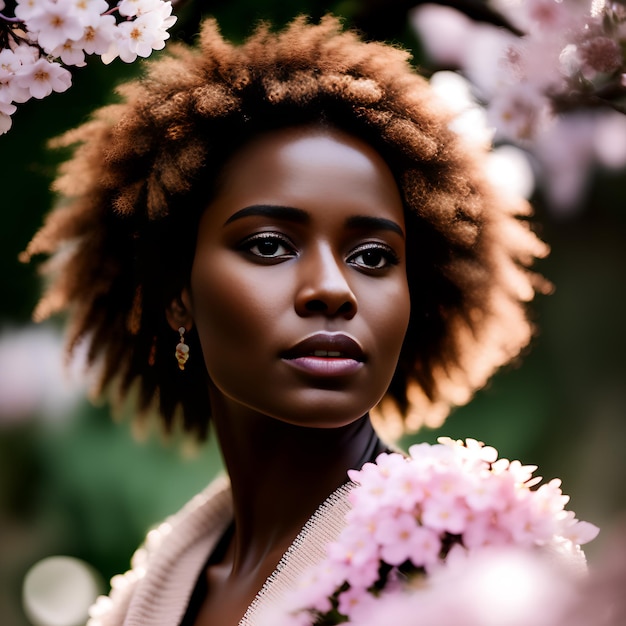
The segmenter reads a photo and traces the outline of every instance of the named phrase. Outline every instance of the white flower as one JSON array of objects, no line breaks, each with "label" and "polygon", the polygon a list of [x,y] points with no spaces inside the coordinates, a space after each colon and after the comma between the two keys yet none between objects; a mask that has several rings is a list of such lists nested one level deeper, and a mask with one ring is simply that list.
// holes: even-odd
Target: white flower
[{"label": "white flower", "polygon": [[37,49],[30,45],[23,43],[13,49],[14,53],[19,60],[22,65],[33,64],[39,57],[39,53]]},{"label": "white flower", "polygon": [[[44,98],[53,91],[62,92],[71,86],[71,74],[64,66],[85,66],[85,54],[98,54],[106,65],[119,56],[124,62],[132,62],[138,57],[148,57],[153,51],[162,49],[170,35],[167,31],[178,19],[172,15],[172,2],[160,0],[121,0],[116,15],[121,15],[123,20],[119,25],[106,0],[16,0],[15,17],[22,22],[19,29],[12,31],[12,38],[5,49],[0,49],[0,135],[11,127],[11,115],[15,110],[14,103],[25,102],[32,97]],[[0,0],[0,11],[6,6],[4,0]],[[53,62],[52,58],[58,59],[61,63]]]},{"label": "white flower", "polygon": [[547,97],[527,83],[522,83],[515,86],[500,90],[488,105],[488,119],[495,128],[498,136],[511,139],[523,143],[535,139],[539,133],[549,126],[551,121],[550,104]]},{"label": "white flower", "polygon": [[24,66],[27,70],[15,77],[16,83],[20,86],[28,89],[32,97],[40,99],[50,95],[53,91],[62,92],[68,89],[71,85],[71,75],[69,71],[62,67],[59,63],[51,62],[46,59],[40,58],[36,62],[29,66]]},{"label": "white flower", "polygon": [[69,39],[78,40],[83,36],[84,28],[79,19],[70,9],[72,5],[67,0],[54,3],[48,0],[44,0],[41,4],[41,9],[24,22],[31,33],[36,34],[38,43],[45,51],[49,53]]},{"label": "white flower", "polygon": [[29,45],[21,44],[13,50],[14,58],[14,62],[11,66],[15,71],[13,76],[8,79],[8,87],[10,94],[10,101],[18,103],[22,103],[27,101],[31,98],[31,94],[28,88],[20,85],[15,77],[28,72],[28,68],[34,64],[39,57],[36,49]]},{"label": "white flower", "polygon": [[17,5],[14,12],[16,17],[23,21],[28,21],[32,17],[41,12],[42,5],[45,4],[40,0],[17,0]]},{"label": "white flower", "polygon": [[16,73],[21,64],[19,58],[15,55],[14,51],[8,48],[6,48],[0,51],[0,82],[6,82]]},{"label": "white flower", "polygon": [[5,82],[0,82],[0,111],[5,114],[10,115],[15,112],[15,108],[12,103],[13,101],[11,85]]},{"label": "white flower", "polygon": [[76,44],[82,46],[86,54],[95,54],[102,55],[106,53],[114,40],[117,29],[115,18],[111,15],[97,15],[85,28],[83,36]]},{"label": "white flower", "polygon": [[51,52],[51,55],[55,57],[60,57],[61,61],[66,65],[82,67],[86,65],[85,60],[85,52],[80,43],[72,40],[67,40],[64,44],[60,45]]},{"label": "white flower", "polygon": [[[150,12],[159,10],[164,3],[160,0],[122,0],[118,6],[119,14],[125,16],[139,16]],[[168,1],[167,4],[171,4]]]},{"label": "white flower", "polygon": [[134,61],[138,57],[148,57],[153,51],[162,49],[169,34],[166,29],[174,23],[177,18],[168,16],[172,6],[168,3],[160,3],[165,9],[144,14],[131,21],[122,22],[118,25],[115,39],[110,49],[102,58],[105,63],[109,62],[117,56],[123,61],[129,63]]},{"label": "white flower", "polygon": [[11,128],[12,124],[12,120],[9,114],[3,113],[3,105],[0,104],[0,134],[4,134]]},{"label": "white flower", "polygon": [[104,13],[109,10],[109,6],[106,0],[65,0],[67,10],[77,17],[83,26],[90,24]]}]

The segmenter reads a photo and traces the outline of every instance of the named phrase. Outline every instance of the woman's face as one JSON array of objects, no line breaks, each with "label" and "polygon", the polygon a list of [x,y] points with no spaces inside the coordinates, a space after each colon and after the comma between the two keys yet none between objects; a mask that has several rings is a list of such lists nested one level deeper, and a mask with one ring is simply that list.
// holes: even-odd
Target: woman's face
[{"label": "woman's face", "polygon": [[386,163],[374,149],[356,138],[335,130],[306,127],[276,130],[254,139],[231,158],[223,173],[218,192],[200,220],[189,289],[183,293],[183,300],[197,328],[208,372],[215,389],[231,412],[251,410],[292,424],[315,427],[343,426],[365,415],[383,396],[393,375],[409,319],[409,295],[406,275],[403,207],[398,188]]}]

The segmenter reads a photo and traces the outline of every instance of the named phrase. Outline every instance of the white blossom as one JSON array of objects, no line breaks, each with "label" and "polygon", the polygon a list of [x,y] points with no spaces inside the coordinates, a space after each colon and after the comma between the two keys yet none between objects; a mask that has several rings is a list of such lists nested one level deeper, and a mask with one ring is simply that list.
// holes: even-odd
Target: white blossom
[{"label": "white blossom", "polygon": [[21,64],[20,60],[12,49],[7,48],[0,51],[0,82],[9,80],[17,71]]},{"label": "white blossom", "polygon": [[31,33],[36,34],[38,43],[45,51],[49,53],[69,39],[76,40],[83,36],[84,28],[79,19],[69,8],[71,4],[66,1],[60,0],[56,3],[52,3],[51,0],[43,0],[38,11],[25,21],[26,25]]},{"label": "white blossom", "polygon": [[411,14],[411,19],[427,52],[437,64],[456,67],[471,81],[474,91],[487,109],[489,123],[495,127],[497,140],[517,144],[530,152],[553,209],[559,211],[576,209],[595,163],[611,168],[625,167],[623,98],[626,91],[626,10],[622,3],[599,0],[488,0],[488,4],[525,34],[515,35],[504,29],[471,20],[450,8],[422,5]]},{"label": "white blossom", "polygon": [[524,144],[534,139],[551,124],[552,119],[550,111],[550,104],[548,98],[539,91],[525,84],[519,84],[505,89],[501,89],[491,101],[487,109],[489,121],[493,124],[499,137],[511,139]]},{"label": "white blossom", "polygon": [[17,5],[15,11],[15,16],[21,20],[26,21],[40,12],[43,2],[40,0],[17,0]]},{"label": "white blossom", "polygon": [[12,124],[12,119],[10,116],[15,110],[14,105],[9,105],[8,106],[13,108],[12,112],[8,113],[4,113],[4,108],[7,106],[0,103],[0,133],[5,133],[11,128]]},{"label": "white blossom", "polygon": [[80,67],[85,66],[85,50],[80,44],[80,42],[68,39],[62,44],[53,50],[51,53],[55,58],[59,57],[64,64]]},{"label": "white blossom", "polygon": [[118,9],[121,15],[126,16],[138,16],[159,10],[161,4],[165,4],[159,0],[123,0],[118,4]]},{"label": "white blossom", "polygon": [[171,3],[161,3],[163,9],[142,14],[132,21],[123,22],[118,25],[115,39],[109,51],[102,56],[103,62],[108,63],[118,56],[125,62],[132,62],[139,56],[144,58],[149,56],[153,50],[159,50],[163,48],[166,40],[170,36],[166,29],[176,21],[175,17],[169,15],[171,11]]},{"label": "white blossom", "polygon": [[82,46],[86,54],[92,54],[103,55],[108,51],[114,39],[117,28],[115,18],[111,15],[99,15],[86,25],[83,36],[76,44]]},{"label": "white blossom", "polygon": [[72,12],[84,26],[90,24],[104,13],[109,10],[109,6],[106,0],[66,0],[67,10]]},{"label": "white blossom", "polygon": [[69,71],[56,62],[51,62],[44,58],[40,58],[23,72],[18,75],[15,80],[19,86],[26,87],[34,98],[41,99],[49,95],[53,92],[62,92],[68,89],[71,85],[71,75]]},{"label": "white blossom", "polygon": [[[116,10],[111,10],[107,0],[16,0],[15,17],[1,15],[0,20],[9,22],[10,35],[6,40],[6,47],[0,51],[0,135],[11,127],[11,115],[15,110],[14,103],[23,103],[32,97],[44,98],[53,91],[63,92],[71,86],[71,74],[64,66],[85,66],[85,55],[97,54],[105,64],[118,57],[129,63],[139,57],[148,57],[153,51],[162,49],[169,36],[168,30],[178,19],[173,15],[171,2],[162,0],[122,0]],[[6,6],[4,0],[0,0],[0,11]]]}]

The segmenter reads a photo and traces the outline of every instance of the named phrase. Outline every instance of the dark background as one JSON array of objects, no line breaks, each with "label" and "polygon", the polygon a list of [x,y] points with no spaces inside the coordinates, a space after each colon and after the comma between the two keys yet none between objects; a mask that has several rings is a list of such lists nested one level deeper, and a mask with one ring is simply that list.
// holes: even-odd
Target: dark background
[{"label": "dark background", "polygon": [[[560,476],[577,515],[606,529],[587,551],[592,559],[626,507],[625,409],[626,401],[625,331],[626,305],[626,181],[623,172],[593,172],[591,188],[577,210],[565,216],[550,210],[538,192],[535,198],[537,228],[553,252],[538,268],[556,284],[555,294],[537,299],[534,309],[540,332],[521,365],[504,369],[468,406],[456,410],[439,431],[424,430],[405,441],[434,441],[440,433],[457,438],[472,437],[490,442],[504,456],[539,465],[541,476]],[[92,564],[105,579],[128,568],[129,557],[150,526],[172,512],[206,484],[219,468],[219,458],[213,444],[198,448],[180,439],[165,443],[154,428],[140,440],[133,436],[130,413],[114,422],[106,406],[92,406],[84,397],[53,419],[46,417],[46,397],[37,409],[12,415],[0,394],[0,624],[18,626],[26,623],[20,608],[21,583],[29,566],[50,554],[77,556]],[[31,314],[40,286],[35,267],[22,265],[16,260],[52,203],[48,189],[58,154],[46,150],[46,141],[85,119],[91,109],[110,100],[114,84],[140,70],[140,64],[125,65],[118,61],[107,67],[92,58],[88,67],[74,72],[74,86],[65,93],[20,105],[11,131],[0,138],[2,188],[0,220],[0,263],[2,279],[0,317],[0,347],[29,330]],[[180,20],[171,31],[173,40],[192,41],[202,15],[216,15],[224,33],[235,40],[243,38],[260,17],[279,24],[302,12],[318,17],[328,10],[346,17],[347,24],[358,26],[367,37],[387,39],[413,48],[416,61],[426,72],[432,70],[408,24],[407,12],[416,2],[350,1],[341,2],[225,0],[221,2],[185,2],[174,9]],[[37,355],[30,342],[13,341],[9,360],[1,360],[0,378],[7,376],[11,364]],[[26,370],[26,388],[36,394],[41,365],[36,362]],[[62,319],[47,324],[56,333],[62,333]],[[479,3],[469,13],[481,11]]]}]

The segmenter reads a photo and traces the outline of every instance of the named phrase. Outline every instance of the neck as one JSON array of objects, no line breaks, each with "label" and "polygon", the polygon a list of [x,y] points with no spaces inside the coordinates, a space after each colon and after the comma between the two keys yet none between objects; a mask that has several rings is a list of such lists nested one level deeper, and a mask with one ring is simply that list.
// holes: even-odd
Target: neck
[{"label": "neck", "polygon": [[233,571],[252,569],[254,565],[276,555],[280,557],[315,510],[331,493],[348,480],[347,469],[358,468],[383,450],[383,445],[377,436],[367,415],[346,426],[324,429],[296,426],[240,408],[234,410],[225,403],[213,403],[215,428],[226,467],[231,480],[234,504],[235,530],[233,545]]}]

